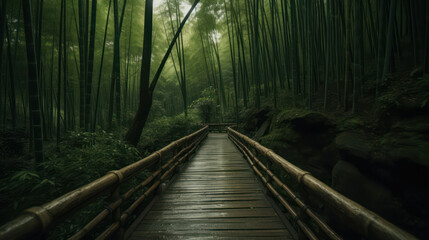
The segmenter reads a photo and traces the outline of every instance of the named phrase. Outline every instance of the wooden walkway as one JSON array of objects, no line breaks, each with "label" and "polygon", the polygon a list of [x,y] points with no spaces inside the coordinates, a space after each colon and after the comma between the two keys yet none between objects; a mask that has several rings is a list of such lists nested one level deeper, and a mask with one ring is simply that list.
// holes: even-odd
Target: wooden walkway
[{"label": "wooden walkway", "polygon": [[133,240],[142,239],[235,239],[239,238],[246,239],[293,239],[280,218],[268,202],[256,178],[244,158],[225,134],[210,133],[201,147],[185,166],[173,182],[154,204],[137,226],[129,239]]}]

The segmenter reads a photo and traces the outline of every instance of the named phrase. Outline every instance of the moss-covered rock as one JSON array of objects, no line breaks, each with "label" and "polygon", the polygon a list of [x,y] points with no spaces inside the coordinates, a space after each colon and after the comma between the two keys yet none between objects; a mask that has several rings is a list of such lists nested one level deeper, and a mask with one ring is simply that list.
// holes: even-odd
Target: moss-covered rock
[{"label": "moss-covered rock", "polygon": [[325,132],[335,127],[335,126],[334,122],[330,120],[327,116],[321,113],[316,112],[313,112],[305,114],[304,115],[291,118],[291,124],[292,126],[296,131],[308,134],[313,134],[317,132]]},{"label": "moss-covered rock", "polygon": [[408,132],[425,134],[429,134],[429,116],[422,116],[413,118],[407,119],[405,119],[401,121],[396,122],[392,125],[392,129],[390,129],[394,132]]},{"label": "moss-covered rock", "polygon": [[366,135],[361,133],[348,132],[344,132],[340,134],[335,138],[335,144],[338,150],[340,155],[344,160],[348,161],[353,162],[358,165],[366,164],[370,161],[371,153],[374,143],[375,142]]},{"label": "moss-covered rock", "polygon": [[380,160],[382,164],[386,164],[393,167],[397,166],[399,164],[414,164],[420,167],[429,168],[429,139],[427,135],[419,134],[412,132],[392,132],[384,135],[380,140],[381,149],[380,150],[387,153],[375,159]]},{"label": "moss-covered rock", "polygon": [[247,115],[244,120],[245,122],[243,127],[246,132],[253,132],[257,131],[265,121],[269,119],[270,117],[271,108],[269,107],[264,107],[264,108],[256,110]]},{"label": "moss-covered rock", "polygon": [[330,182],[330,172],[332,167],[335,163],[335,153],[333,153],[332,148],[328,148],[335,136],[336,131],[334,122],[325,115],[321,113],[304,110],[294,109],[279,112],[273,119],[269,133],[263,136],[258,139],[262,144],[272,149],[286,159],[299,167],[311,172],[313,175],[326,182]]},{"label": "moss-covered rock", "polygon": [[404,119],[409,119],[414,117],[427,116],[429,115],[429,106],[428,102],[429,98],[429,76],[425,76],[414,80],[414,82],[408,83],[408,88],[402,88],[399,86],[393,88],[388,92],[379,97],[374,105],[374,113],[373,117],[378,123],[379,127],[384,127],[388,130],[391,125],[396,123],[396,121]]},{"label": "moss-covered rock", "polygon": [[404,89],[392,89],[382,94],[373,107],[374,113],[369,116],[363,116],[340,114],[334,116],[303,109],[290,109],[275,113],[264,113],[272,118],[270,130],[256,139],[292,163],[333,187],[346,196],[379,214],[390,221],[407,229],[414,229],[421,235],[425,232],[429,222],[423,219],[429,219],[429,190],[427,186],[429,179],[429,127],[429,81],[422,79],[416,79],[417,83],[413,88]]},{"label": "moss-covered rock", "polygon": [[357,116],[346,116],[338,119],[337,120],[337,129],[339,132],[352,131],[361,130],[367,128],[369,125],[370,124],[361,117]]}]

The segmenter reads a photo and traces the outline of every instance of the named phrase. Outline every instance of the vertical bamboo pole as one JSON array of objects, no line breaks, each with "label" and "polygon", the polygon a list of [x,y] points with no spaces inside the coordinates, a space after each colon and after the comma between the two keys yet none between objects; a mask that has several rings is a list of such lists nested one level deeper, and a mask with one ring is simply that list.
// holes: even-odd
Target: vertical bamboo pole
[{"label": "vertical bamboo pole", "polygon": [[[120,185],[118,182],[118,184],[115,188],[112,193],[111,200],[112,203],[120,199]],[[113,239],[118,240],[123,240],[124,238],[124,229],[121,223],[121,226],[116,231],[113,237]],[[113,220],[116,221],[121,222],[121,213],[121,207],[117,207],[112,213]]]}]

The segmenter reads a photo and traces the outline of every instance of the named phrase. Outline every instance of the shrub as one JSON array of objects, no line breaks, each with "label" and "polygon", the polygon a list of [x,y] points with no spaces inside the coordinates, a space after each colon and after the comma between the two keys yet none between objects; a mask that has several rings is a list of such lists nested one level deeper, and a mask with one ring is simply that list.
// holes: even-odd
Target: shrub
[{"label": "shrub", "polygon": [[101,131],[96,133],[80,132],[72,132],[57,146],[47,146],[45,161],[36,166],[33,170],[22,169],[11,174],[0,182],[1,203],[4,207],[0,212],[1,222],[5,222],[22,210],[31,206],[42,204],[90,182],[104,175],[110,170],[119,169],[133,162],[142,158],[137,149],[124,143],[112,134]]},{"label": "shrub", "polygon": [[200,98],[196,100],[192,103],[191,107],[197,109],[199,115],[203,122],[208,123],[208,122],[212,122],[215,116],[214,115],[216,108],[215,95],[216,97],[216,91],[213,87],[209,87],[203,91]]},{"label": "shrub", "polygon": [[163,117],[155,121],[148,123],[143,130],[141,139],[139,144],[138,149],[143,152],[150,153],[156,151],[172,142],[185,136],[197,130],[202,127],[197,116],[191,112],[185,118],[184,114],[178,115],[174,117]]}]

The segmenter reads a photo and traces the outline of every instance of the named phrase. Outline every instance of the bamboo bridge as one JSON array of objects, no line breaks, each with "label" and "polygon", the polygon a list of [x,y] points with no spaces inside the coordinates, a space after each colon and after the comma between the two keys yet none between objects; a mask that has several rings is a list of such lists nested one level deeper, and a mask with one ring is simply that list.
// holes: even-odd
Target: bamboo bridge
[{"label": "bamboo bridge", "polygon": [[[235,130],[233,124],[210,124],[205,127],[172,143],[143,159],[121,169],[112,171],[90,183],[41,206],[37,206],[26,210],[18,217],[0,227],[0,240],[49,238],[49,233],[53,231],[58,224],[95,201],[108,197],[108,205],[81,229],[74,232],[70,239],[238,239],[344,239],[328,223],[330,222],[314,211],[304,201],[310,198],[325,205],[335,219],[347,225],[351,232],[360,239],[399,239],[408,240],[416,238],[367,209],[340,194],[314,177],[308,172],[303,171],[269,149]],[[136,185],[126,188],[131,179],[135,179],[145,170],[149,170],[151,175]],[[307,197],[303,197],[285,182],[301,189]]]}]

